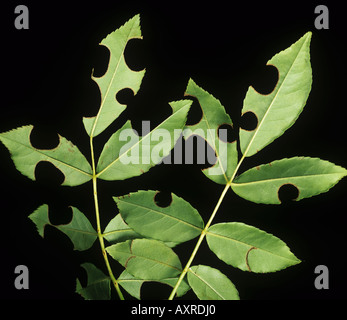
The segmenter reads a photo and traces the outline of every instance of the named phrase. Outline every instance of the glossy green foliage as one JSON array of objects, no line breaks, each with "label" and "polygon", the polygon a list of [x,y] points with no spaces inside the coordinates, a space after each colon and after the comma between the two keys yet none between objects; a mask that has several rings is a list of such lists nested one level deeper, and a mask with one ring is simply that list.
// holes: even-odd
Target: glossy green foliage
[{"label": "glossy green foliage", "polygon": [[[126,270],[124,270],[118,279],[118,282],[129,294],[138,299],[141,299],[141,289],[142,285],[146,282],[157,282],[174,287],[178,280],[178,278],[168,278],[157,280],[159,279],[145,279],[137,278],[132,275]],[[190,287],[186,281],[184,280],[179,288],[177,292],[177,296],[180,297],[187,293]]]},{"label": "glossy green foliage", "polygon": [[229,223],[222,223],[211,226],[208,230],[207,237],[207,242],[211,250],[222,260],[227,263],[244,271],[249,271],[261,273],[272,272],[277,271],[296,264],[300,263],[300,260],[295,257],[283,241],[274,236],[256,228],[242,223],[233,222]]},{"label": "glossy green foliage", "polygon": [[[88,262],[81,265],[86,273],[86,283],[76,280],[76,292],[85,299],[98,300],[110,300],[113,287],[120,299],[124,299],[123,290],[136,299],[141,299],[141,289],[144,283],[153,281],[173,287],[169,299],[186,294],[191,289],[200,300],[239,300],[239,293],[230,279],[217,269],[204,265],[191,265],[205,237],[211,251],[226,264],[244,271],[260,273],[273,272],[295,265],[301,262],[283,241],[271,234],[240,222],[212,223],[226,194],[230,189],[243,198],[256,203],[269,204],[280,204],[278,193],[281,186],[290,184],[298,189],[298,197],[294,200],[301,200],[326,192],[347,174],[346,169],[323,160],[306,156],[279,160],[257,166],[238,174],[244,158],[252,156],[278,138],[295,122],[306,103],[312,84],[312,75],[309,47],[312,33],[307,33],[290,47],[274,56],[268,63],[278,69],[278,81],[273,91],[267,95],[261,95],[250,86],[243,103],[242,113],[253,112],[257,119],[256,129],[249,131],[240,128],[239,140],[229,143],[220,138],[219,128],[223,125],[233,127],[233,123],[220,101],[190,79],[185,92],[186,99],[170,103],[172,114],[143,136],[136,135],[129,120],[110,136],[99,155],[95,155],[93,139],[111,125],[125,109],[126,105],[120,104],[116,98],[117,93],[124,88],[130,88],[135,94],[139,90],[145,71],[134,72],[125,63],[124,52],[130,39],[142,39],[139,14],[106,37],[100,44],[108,48],[110,55],[107,72],[101,78],[91,77],[99,85],[101,101],[97,115],[90,118],[83,118],[84,127],[89,136],[91,164],[72,142],[60,136],[58,146],[51,150],[37,149],[31,145],[30,136],[33,126],[25,126],[0,134],[0,140],[9,150],[15,166],[24,175],[35,181],[35,167],[41,161],[49,161],[65,175],[63,185],[76,186],[92,180],[95,217],[95,222],[73,206],[71,222],[61,225],[53,225],[49,219],[48,205],[42,205],[29,216],[36,226],[39,235],[43,237],[45,226],[49,225],[63,232],[72,242],[74,249],[82,251],[90,249],[98,239],[105,264],[103,270]],[[187,139],[195,134],[204,139],[215,152],[216,162],[202,172],[217,184],[224,185],[224,189],[209,219],[205,223],[200,214],[190,203],[173,193],[171,203],[163,208],[155,202],[157,191],[143,190],[120,196],[115,193],[114,198],[116,211],[103,230],[101,220],[103,213],[99,209],[98,191],[97,184],[99,180],[125,180],[145,173],[168,156],[179,138],[175,129]],[[202,118],[196,125],[186,126],[187,116],[192,103],[190,97],[195,97],[201,106]],[[175,249],[196,237],[197,243],[183,268]],[[114,263],[118,263],[125,268],[118,276],[112,270]]]},{"label": "glossy green foliage", "polygon": [[161,242],[156,240],[146,239],[134,239],[110,246],[106,249],[109,254],[126,268],[129,273],[141,279],[148,280],[158,280],[176,277],[181,272],[182,268],[179,258],[174,252],[174,251]]},{"label": "glossy green foliage", "polygon": [[103,237],[110,243],[113,244],[127,240],[139,238],[143,237],[137,233],[126,224],[122,218],[120,214],[117,214],[109,223],[106,227],[103,233]]},{"label": "glossy green foliage", "polygon": [[219,138],[219,132],[220,126],[225,125],[234,126],[229,116],[226,112],[220,101],[200,87],[190,78],[185,94],[187,96],[191,96],[197,98],[201,107],[202,113],[202,119],[195,125],[185,127],[184,136],[186,140],[193,135],[197,135],[204,139],[215,152],[217,159],[215,164],[211,167],[203,170],[203,173],[209,178],[217,183],[226,184],[231,179],[237,163],[237,147],[236,142],[229,143],[224,141]]},{"label": "glossy green foliage", "polygon": [[158,206],[155,202],[156,191],[139,191],[125,196],[114,198],[125,222],[134,230],[143,236],[163,241],[170,242],[181,243],[192,239],[198,236],[203,229],[204,225],[203,221],[197,210],[192,207],[189,203],[172,193],[172,201],[169,206],[163,208]]},{"label": "glossy green foliage", "polygon": [[244,102],[242,113],[253,112],[257,118],[258,122],[256,129],[252,131],[240,129],[240,144],[243,155],[248,157],[253,155],[277,138],[295,122],[304,107],[311,89],[312,77],[312,72],[310,62],[309,48],[312,34],[308,32],[300,39],[289,48],[275,55],[267,64],[272,65],[277,68],[279,78],[275,88],[269,95],[262,95],[255,91],[252,86],[248,90]]},{"label": "glossy green foliage", "polygon": [[[122,180],[141,175],[155,165],[161,162],[162,159],[168,155],[176,143],[178,137],[173,134],[175,129],[182,129],[187,119],[187,115],[191,104],[190,100],[183,100],[170,103],[173,111],[172,115],[155,128],[148,134],[140,138],[132,129],[130,121],[127,121],[124,126],[111,136],[109,140],[105,145],[100,156],[97,167],[97,175],[100,179],[107,180]],[[127,137],[130,137],[130,141],[128,141]]]},{"label": "glossy green foliage", "polygon": [[202,265],[193,266],[189,269],[188,276],[188,280],[189,284],[194,292],[200,300],[239,300],[239,295],[237,290],[231,281],[222,273],[218,270],[210,267]]},{"label": "glossy green foliage", "polygon": [[258,203],[262,203],[279,204],[278,191],[281,186],[288,184],[295,186],[298,190],[298,195],[296,201],[316,195],[327,191],[337,183],[342,178],[347,175],[347,170],[330,162],[321,160],[317,158],[301,157],[294,157],[294,158],[278,160],[265,165],[258,166],[245,172],[235,179],[232,188],[235,193],[248,200]]},{"label": "glossy green foliage", "polygon": [[51,150],[38,149],[32,146],[30,140],[30,136],[33,126],[30,125],[22,127],[0,134],[0,141],[9,149],[13,161],[17,169],[24,175],[35,181],[35,169],[38,162],[43,161],[48,161],[58,168],[64,174],[65,178],[62,185],[73,186],[79,185],[91,180],[92,176],[91,166],[76,146],[74,146],[71,142],[60,136],[59,137],[60,142],[58,146]]},{"label": "glossy green foliage", "polygon": [[130,69],[125,62],[124,53],[127,44],[130,39],[142,39],[140,24],[140,16],[136,15],[125,24],[102,40],[101,45],[105,46],[110,52],[110,58],[107,71],[103,76],[99,78],[92,76],[92,79],[98,84],[101,95],[101,102],[99,111],[95,117],[87,118],[83,118],[83,123],[87,132],[91,136],[96,136],[102,132],[125,110],[126,106],[118,102],[115,95],[121,90],[125,88],[131,88],[135,95],[140,87],[141,82],[144,75],[145,71],[136,72]]},{"label": "glossy green foliage", "polygon": [[81,265],[85,270],[87,274],[87,283],[86,287],[83,287],[78,279],[76,281],[76,292],[81,295],[84,299],[89,300],[110,300],[111,296],[110,278],[107,276],[100,270],[91,263],[85,263]]},{"label": "glossy green foliage", "polygon": [[55,225],[51,224],[49,217],[49,211],[47,205],[41,205],[37,210],[32,213],[29,217],[35,224],[39,233],[43,238],[44,234],[44,229],[47,224],[54,227],[66,234],[72,242],[75,250],[83,251],[88,249],[92,246],[95,241],[97,237],[97,233],[94,229],[86,216],[76,208],[72,207],[72,219],[69,224]]}]

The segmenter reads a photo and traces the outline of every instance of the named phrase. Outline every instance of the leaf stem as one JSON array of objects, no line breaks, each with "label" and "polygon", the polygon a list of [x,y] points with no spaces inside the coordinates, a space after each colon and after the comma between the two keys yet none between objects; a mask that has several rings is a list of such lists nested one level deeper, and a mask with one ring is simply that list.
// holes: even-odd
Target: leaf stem
[{"label": "leaf stem", "polygon": [[199,238],[193,251],[188,261],[179,278],[168,299],[169,300],[173,300],[177,290],[189,269],[192,262],[207,232],[207,231],[211,224],[223,200],[230,186],[230,182],[228,182],[225,187],[209,219],[201,233]]},{"label": "leaf stem", "polygon": [[96,219],[97,229],[97,233],[105,263],[110,277],[113,284],[117,292],[120,299],[124,301],[124,297],[121,291],[117,281],[112,271],[105,248],[104,240],[103,235],[101,231],[100,219],[99,210],[98,198],[97,189],[97,180],[95,166],[94,154],[93,143],[93,138],[91,135],[90,140],[90,145],[92,161],[92,165],[93,175],[92,179],[93,183],[93,192],[95,208]]}]

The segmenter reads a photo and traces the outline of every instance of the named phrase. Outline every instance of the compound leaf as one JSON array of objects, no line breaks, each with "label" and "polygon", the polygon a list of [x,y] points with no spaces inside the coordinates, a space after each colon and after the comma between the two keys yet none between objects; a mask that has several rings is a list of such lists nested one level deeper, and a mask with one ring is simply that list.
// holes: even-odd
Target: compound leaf
[{"label": "compound leaf", "polygon": [[[178,277],[174,278],[169,278],[158,280],[147,280],[139,279],[133,276],[126,270],[124,270],[117,280],[118,282],[129,294],[138,299],[141,299],[141,288],[144,282],[149,282],[154,281],[169,285],[169,286],[174,287],[178,281]],[[184,295],[190,288],[185,278],[181,283],[177,291],[177,296],[180,297]]]},{"label": "compound leaf", "polygon": [[299,193],[296,201],[306,198],[328,191],[331,188],[342,178],[347,175],[347,170],[331,163],[318,158],[302,157],[293,157],[295,158],[284,159],[280,160],[253,168],[245,172],[235,179],[231,186],[234,192],[240,196],[252,202],[270,204],[280,204],[280,200],[278,196],[278,191],[280,187],[286,184],[294,185],[298,189]]},{"label": "compound leaf", "polygon": [[118,243],[119,242],[123,242],[127,240],[138,238],[142,238],[142,236],[141,235],[137,233],[126,224],[119,213],[109,222],[104,231],[103,235],[106,240],[112,244]]},{"label": "compound leaf", "polygon": [[51,163],[61,171],[64,175],[64,180],[62,185],[75,186],[82,184],[92,179],[92,171],[90,165],[78,148],[69,141],[59,135],[59,143],[57,147],[50,150],[42,149],[38,149],[32,146],[30,140],[30,135],[33,128],[33,125],[28,125],[6,132],[0,134],[0,141],[7,147],[11,154],[11,157],[18,171],[33,180],[35,180],[35,168],[39,161],[47,161]]},{"label": "compound leaf", "polygon": [[118,102],[115,95],[121,90],[125,88],[130,88],[136,94],[139,89],[145,70],[137,72],[130,69],[125,62],[124,53],[127,44],[130,39],[142,39],[140,25],[140,16],[136,15],[121,27],[107,36],[100,44],[108,48],[110,52],[110,58],[107,71],[103,76],[99,78],[92,76],[92,79],[97,82],[101,93],[101,104],[98,112],[96,116],[83,118],[84,127],[89,135],[95,137],[103,131],[125,110],[126,106]]},{"label": "compound leaf", "polygon": [[197,211],[188,202],[172,193],[172,200],[169,206],[165,207],[159,207],[155,202],[155,196],[158,192],[149,190],[150,191],[139,191],[125,196],[114,198],[122,217],[130,227],[143,236],[167,242],[174,242],[177,244],[193,239],[201,233],[204,226],[203,220]]},{"label": "compound leaf", "polygon": [[239,300],[239,295],[237,290],[233,283],[222,273],[218,270],[204,265],[191,266],[187,276],[188,282],[194,292],[200,300]]},{"label": "compound leaf", "polygon": [[70,239],[74,245],[74,249],[81,251],[89,249],[93,244],[97,238],[97,234],[96,232],[85,215],[76,208],[72,206],[72,219],[70,223],[66,224],[58,225],[52,225],[49,219],[49,214],[48,205],[45,204],[41,206],[30,215],[29,217],[35,224],[39,233],[43,238],[44,234],[44,229],[47,224],[54,227],[66,234]]},{"label": "compound leaf", "polygon": [[[97,177],[104,180],[123,180],[146,173],[150,168],[159,163],[168,155],[176,143],[186,122],[188,112],[192,102],[189,100],[181,100],[169,103],[174,113],[147,134],[141,137],[136,134],[132,128],[130,121],[127,121],[123,127],[113,134],[105,145],[100,156],[97,167]],[[179,132],[179,134],[175,134],[175,130]]]},{"label": "compound leaf", "polygon": [[303,109],[311,89],[312,79],[312,70],[311,70],[309,49],[311,37],[311,32],[308,32],[289,48],[275,55],[267,64],[275,66],[278,70],[279,78],[275,88],[272,93],[265,95],[259,94],[253,87],[249,87],[244,102],[242,113],[253,112],[257,118],[258,122],[256,129],[251,131],[240,129],[240,145],[242,154],[248,157],[253,155],[269,144],[284,133],[288,128],[292,126]]},{"label": "compound leaf", "polygon": [[113,258],[126,268],[127,271],[135,277],[146,280],[159,280],[169,278],[173,278],[179,275],[182,269],[180,261],[177,255],[170,248],[160,241],[147,239],[133,239],[107,247],[106,250],[110,255]]},{"label": "compound leaf", "polygon": [[270,234],[251,226],[242,223],[234,222],[222,223],[216,224],[210,227],[206,236],[209,247],[217,256],[220,259],[226,263],[245,271],[250,271],[258,273],[274,272],[299,263],[300,262],[290,250],[284,242],[278,238]]},{"label": "compound leaf", "polygon": [[85,263],[81,265],[87,272],[87,286],[83,288],[78,278],[76,281],[76,293],[80,294],[84,299],[89,300],[111,300],[111,290],[110,286],[111,282],[110,278],[107,276],[100,270],[91,263]]},{"label": "compound leaf", "polygon": [[209,178],[215,182],[221,184],[226,184],[231,179],[237,164],[238,159],[236,141],[231,143],[225,142],[219,138],[219,133],[218,133],[220,126],[225,125],[233,126],[232,121],[219,100],[200,87],[190,78],[185,94],[185,95],[192,96],[198,99],[203,115],[201,121],[195,125],[186,126],[183,134],[185,139],[188,139],[190,136],[195,135],[199,136],[206,140],[206,141],[215,152],[217,159],[216,163],[211,167],[203,169],[203,173]]}]

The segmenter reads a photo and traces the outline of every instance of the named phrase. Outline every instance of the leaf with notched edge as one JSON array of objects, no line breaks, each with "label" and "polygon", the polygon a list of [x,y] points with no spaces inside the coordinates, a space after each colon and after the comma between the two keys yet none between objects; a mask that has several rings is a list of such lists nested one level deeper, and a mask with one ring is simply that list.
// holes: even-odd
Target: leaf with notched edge
[{"label": "leaf with notched edge", "polygon": [[112,280],[107,276],[100,270],[91,263],[85,263],[81,265],[87,272],[87,286],[83,288],[78,278],[76,281],[76,293],[80,294],[84,299],[89,300],[111,300],[111,289],[110,285]]},{"label": "leaf with notched edge", "polygon": [[175,145],[179,137],[175,132],[176,130],[180,131],[185,125],[189,109],[192,102],[189,100],[181,100],[179,101],[170,102],[173,113],[149,133],[141,137],[135,134],[132,128],[130,121],[127,121],[123,127],[113,134],[105,145],[100,156],[97,166],[97,177],[104,180],[122,180],[141,175],[146,172],[152,167],[161,162],[171,151]]},{"label": "leaf with notched edge", "polygon": [[114,197],[114,201],[116,202],[122,217],[130,227],[143,236],[166,242],[175,242],[176,244],[190,240],[200,235],[204,226],[203,220],[197,211],[188,202],[172,193],[172,201],[168,207],[159,207],[155,202],[155,196],[157,192],[152,190],[146,191],[142,190],[122,197]]},{"label": "leaf with notched edge", "polygon": [[136,94],[140,87],[141,81],[146,71],[134,71],[129,68],[125,62],[124,53],[127,44],[130,39],[142,39],[140,24],[140,16],[136,15],[117,30],[109,34],[106,38],[102,40],[101,44],[107,47],[110,52],[110,58],[107,71],[103,76],[98,78],[92,76],[92,79],[98,83],[101,95],[101,104],[98,112],[95,117],[83,117],[83,123],[87,132],[90,136],[94,137],[102,132],[125,110],[126,106],[118,102],[115,97],[118,92],[125,88],[130,88]]},{"label": "leaf with notched edge", "polygon": [[222,141],[219,137],[218,134],[219,127],[226,124],[232,126],[234,126],[229,116],[226,112],[220,101],[199,86],[190,78],[185,94],[185,95],[197,98],[201,107],[203,115],[201,121],[194,125],[187,125],[183,134],[185,139],[187,139],[193,135],[197,135],[206,140],[206,141],[215,152],[217,159],[216,163],[211,167],[203,169],[203,173],[214,182],[221,184],[225,184],[229,182],[233,174],[236,167],[238,158],[237,151],[236,141],[230,143]]},{"label": "leaf with notched edge", "polygon": [[[169,278],[158,280],[149,280],[139,279],[133,276],[126,270],[124,270],[117,280],[120,285],[130,294],[137,299],[141,299],[141,289],[142,285],[146,282],[151,282],[153,281],[158,282],[174,287],[178,281],[178,277],[174,278]],[[177,291],[177,296],[180,297],[184,295],[190,288],[185,278],[181,283]]]},{"label": "leaf with notched edge", "polygon": [[33,180],[35,180],[35,169],[37,164],[41,161],[47,161],[51,163],[63,173],[65,178],[62,185],[75,186],[82,184],[92,179],[92,172],[90,164],[76,146],[69,141],[59,135],[59,143],[57,147],[50,150],[34,148],[30,141],[30,135],[33,128],[33,125],[28,125],[6,132],[0,134],[0,141],[7,147],[11,154],[11,157],[18,171]]},{"label": "leaf with notched edge", "polygon": [[81,251],[89,249],[93,244],[97,238],[97,234],[96,232],[85,215],[76,208],[72,207],[72,219],[69,224],[55,225],[51,224],[49,219],[48,208],[46,204],[41,206],[30,215],[29,217],[35,224],[39,233],[43,238],[44,234],[44,229],[47,224],[54,227],[66,234],[70,239],[74,245],[74,249]]},{"label": "leaf with notched edge", "polygon": [[248,90],[243,105],[242,113],[253,112],[258,120],[257,128],[251,131],[240,129],[240,143],[241,151],[245,157],[252,156],[284,133],[288,128],[292,126],[303,109],[311,89],[312,79],[312,70],[311,70],[309,49],[312,32],[308,32],[289,48],[275,55],[267,64],[272,65],[278,69],[279,78],[275,88],[269,95],[262,95],[255,91],[252,86]]},{"label": "leaf with notched edge", "polygon": [[231,186],[234,192],[241,197],[253,202],[268,204],[281,204],[278,195],[278,191],[282,185],[291,184],[298,188],[299,194],[296,201],[306,198],[328,191],[331,188],[341,179],[347,175],[347,170],[331,163],[318,158],[302,157],[295,157],[293,158],[279,160],[268,164],[255,167],[243,173],[235,179]]}]

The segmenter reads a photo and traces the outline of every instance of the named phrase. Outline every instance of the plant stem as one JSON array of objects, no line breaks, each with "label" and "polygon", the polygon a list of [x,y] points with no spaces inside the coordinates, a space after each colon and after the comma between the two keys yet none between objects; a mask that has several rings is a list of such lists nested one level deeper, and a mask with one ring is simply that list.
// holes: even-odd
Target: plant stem
[{"label": "plant stem", "polygon": [[94,154],[93,145],[93,139],[91,135],[90,140],[90,144],[92,161],[93,179],[92,177],[93,185],[93,190],[95,209],[96,219],[97,229],[97,233],[105,263],[110,277],[113,284],[117,292],[120,299],[124,301],[124,297],[121,291],[117,281],[114,275],[110,266],[110,265],[105,247],[103,235],[101,231],[100,219],[99,210],[98,200],[97,187],[97,180],[95,166]]},{"label": "plant stem", "polygon": [[208,230],[226,194],[230,186],[230,182],[226,184],[226,185],[209,219],[201,233],[201,234],[193,251],[188,261],[179,278],[168,299],[169,300],[173,300],[174,297],[178,288],[189,269],[192,262]]}]

